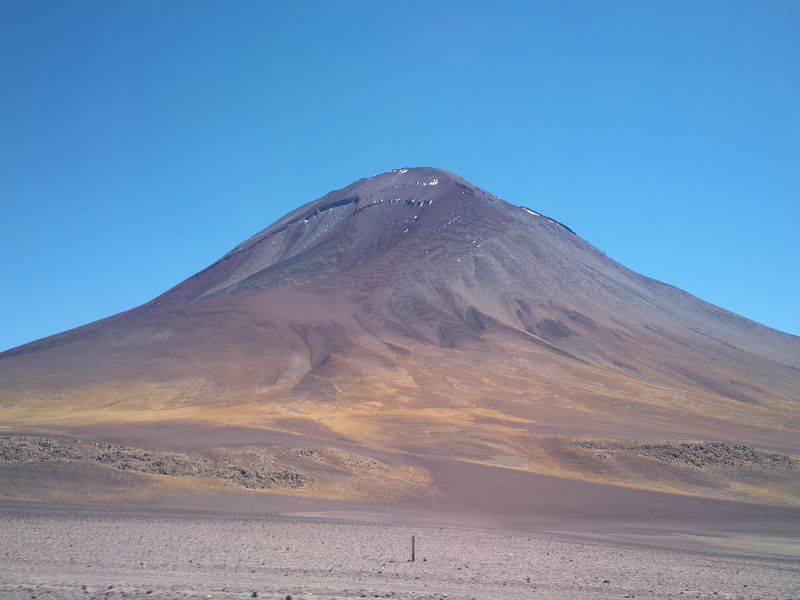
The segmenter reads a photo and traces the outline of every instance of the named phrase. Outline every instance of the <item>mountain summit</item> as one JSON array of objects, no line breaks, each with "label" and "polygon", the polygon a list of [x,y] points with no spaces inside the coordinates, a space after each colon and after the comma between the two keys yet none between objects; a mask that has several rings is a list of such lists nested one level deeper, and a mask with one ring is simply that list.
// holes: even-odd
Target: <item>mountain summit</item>
[{"label": "mountain summit", "polygon": [[[602,439],[630,445],[632,440],[728,440],[798,452],[798,408],[800,400],[800,339],[768,328],[700,300],[676,288],[642,276],[613,261],[565,225],[526,206],[513,205],[442,169],[403,168],[358,181],[302,206],[240,244],[210,266],[150,302],[131,311],[0,354],[3,412],[7,429],[38,429],[69,433],[76,428],[193,422],[200,427],[235,426],[307,437],[323,444],[342,443],[388,453],[398,452],[591,479],[598,466],[575,449],[575,440]],[[605,479],[647,488],[647,478],[631,466],[604,475]]]},{"label": "mountain summit", "polygon": [[444,257],[455,249],[455,260],[460,263],[461,253],[476,254],[481,242],[502,231],[510,216],[522,222],[539,219],[543,223],[560,224],[529,209],[514,207],[450,172],[431,168],[403,168],[356,182],[300,207],[236,247],[215,264],[161,298],[161,302],[180,302],[204,297],[286,286],[288,282],[305,284],[348,271],[397,252],[403,253],[414,268]]}]

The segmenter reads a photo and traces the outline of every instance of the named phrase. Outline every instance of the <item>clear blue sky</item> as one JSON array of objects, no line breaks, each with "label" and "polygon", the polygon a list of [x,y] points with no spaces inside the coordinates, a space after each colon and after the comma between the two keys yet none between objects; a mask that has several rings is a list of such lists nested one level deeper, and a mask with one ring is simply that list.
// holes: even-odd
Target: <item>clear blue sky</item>
[{"label": "clear blue sky", "polygon": [[37,2],[2,0],[0,10],[0,350],[139,305],[212,262],[237,243],[296,206],[359,178],[401,166],[439,165],[504,198],[554,216],[621,263],[765,324],[797,334],[800,328],[800,2],[423,2]]}]

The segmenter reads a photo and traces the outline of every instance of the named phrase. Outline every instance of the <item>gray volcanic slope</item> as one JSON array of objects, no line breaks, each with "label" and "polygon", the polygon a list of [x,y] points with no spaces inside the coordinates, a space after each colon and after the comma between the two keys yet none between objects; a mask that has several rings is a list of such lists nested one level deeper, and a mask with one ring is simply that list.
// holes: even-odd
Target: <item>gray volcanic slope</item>
[{"label": "gray volcanic slope", "polygon": [[[67,433],[79,428],[192,422],[201,426],[236,426],[301,436],[308,442],[356,447],[368,452],[401,453],[422,470],[425,460],[445,458],[619,485],[795,504],[797,474],[774,480],[751,473],[731,489],[727,477],[693,471],[632,449],[631,440],[714,440],[739,442],[792,454],[799,450],[800,338],[776,331],[709,304],[678,289],[640,275],[615,262],[556,220],[503,200],[446,171],[429,168],[399,169],[360,181],[304,205],[234,248],[218,261],[152,301],[131,311],[0,354],[0,419],[5,429]],[[576,444],[577,439],[627,440],[612,448],[602,443]]]}]

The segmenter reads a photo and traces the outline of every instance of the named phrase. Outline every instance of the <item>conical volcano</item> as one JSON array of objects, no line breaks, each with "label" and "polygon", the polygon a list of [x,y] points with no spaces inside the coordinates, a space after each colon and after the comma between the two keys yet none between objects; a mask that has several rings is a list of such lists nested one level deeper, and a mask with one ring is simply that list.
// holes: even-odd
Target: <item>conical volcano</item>
[{"label": "conical volcano", "polygon": [[[800,338],[776,331],[709,304],[674,287],[639,275],[612,260],[556,219],[536,212],[533,198],[520,207],[480,189],[453,173],[434,168],[402,168],[357,182],[304,205],[232,249],[219,260],[142,307],[0,354],[4,429],[96,436],[157,429],[163,446],[175,430],[201,432],[222,428],[250,432],[265,443],[286,444],[289,438],[314,447],[345,447],[369,456],[402,457],[402,463],[429,473],[432,460],[627,487],[787,504],[798,503],[796,451],[800,450]],[[725,469],[740,469],[726,480]],[[435,474],[425,484],[436,488]]]}]

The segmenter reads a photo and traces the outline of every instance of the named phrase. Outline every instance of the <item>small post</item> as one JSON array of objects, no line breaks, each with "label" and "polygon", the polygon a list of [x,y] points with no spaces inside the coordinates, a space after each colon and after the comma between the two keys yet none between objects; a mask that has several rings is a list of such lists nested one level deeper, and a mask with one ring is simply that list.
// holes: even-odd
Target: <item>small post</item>
[{"label": "small post", "polygon": [[411,540],[411,562],[415,562],[415,537],[416,536],[412,535]]}]

